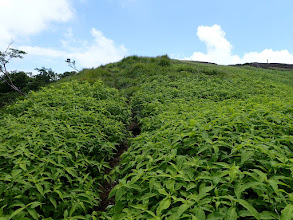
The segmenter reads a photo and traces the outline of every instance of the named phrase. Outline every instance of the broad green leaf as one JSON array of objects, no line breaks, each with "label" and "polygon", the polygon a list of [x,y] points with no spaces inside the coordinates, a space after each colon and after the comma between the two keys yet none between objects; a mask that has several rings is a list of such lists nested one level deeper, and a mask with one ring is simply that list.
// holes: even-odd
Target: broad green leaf
[{"label": "broad green leaf", "polygon": [[37,190],[39,191],[42,196],[44,196],[44,193],[42,185],[37,183],[36,186]]},{"label": "broad green leaf", "polygon": [[56,192],[63,201],[63,196],[64,196],[61,191],[55,189],[54,192]]},{"label": "broad green leaf", "polygon": [[281,220],[292,220],[293,218],[293,206],[292,204],[288,204],[281,212]]},{"label": "broad green leaf", "polygon": [[165,198],[161,201],[160,201],[159,205],[156,211],[156,213],[159,217],[160,216],[163,210],[168,209],[171,203],[171,199],[169,198]]},{"label": "broad green leaf", "polygon": [[69,214],[68,215],[68,210],[66,209],[63,214],[64,218],[66,219],[67,218]]},{"label": "broad green leaf", "polygon": [[207,216],[207,220],[217,220],[225,218],[224,217],[224,215],[218,212],[214,212],[212,213]]},{"label": "broad green leaf", "polygon": [[260,170],[256,169],[252,170],[259,175],[259,180],[262,182],[267,181],[267,175]]},{"label": "broad green leaf", "polygon": [[141,210],[146,211],[146,206],[142,204],[137,204],[135,205],[131,205],[132,208],[133,206],[133,208]]},{"label": "broad green leaf", "polygon": [[17,202],[13,203],[13,204],[9,206],[9,208],[18,207],[26,207],[26,205],[24,203],[20,202]]},{"label": "broad green leaf", "polygon": [[71,217],[76,209],[78,205],[78,203],[74,202],[73,203],[69,213],[69,217]]},{"label": "broad green leaf", "polygon": [[147,213],[151,215],[154,219],[155,220],[161,220],[161,218],[155,215],[156,214],[151,211],[147,210],[146,211]]},{"label": "broad green leaf", "polygon": [[251,205],[246,201],[242,199],[238,199],[237,201],[252,214],[255,218],[259,220],[260,218],[258,211]]},{"label": "broad green leaf", "polygon": [[165,185],[166,183],[166,188],[170,190],[172,192],[174,192],[175,181],[173,180],[170,180],[166,181]]},{"label": "broad green leaf", "polygon": [[199,198],[201,199],[208,195],[208,191],[209,192],[215,188],[214,186],[210,186],[206,187],[200,188],[199,193]]},{"label": "broad green leaf", "polygon": [[43,203],[35,201],[35,202],[30,203],[26,206],[32,208],[33,209],[37,207],[42,205]]},{"label": "broad green leaf", "polygon": [[3,214],[3,209],[8,205],[5,205],[1,207],[0,210],[0,216],[4,215]]},{"label": "broad green leaf", "polygon": [[232,207],[227,211],[225,218],[223,219],[228,220],[236,220],[238,216],[236,210],[236,208]]},{"label": "broad green leaf", "polygon": [[120,185],[118,185],[114,186],[114,187],[110,192],[108,197],[110,198],[114,196],[115,196],[115,195],[120,188]]},{"label": "broad green leaf", "polygon": [[65,168],[67,172],[73,176],[73,177],[77,177],[77,175],[75,171],[74,172],[74,168],[70,167],[66,168]]},{"label": "broad green leaf", "polygon": [[28,213],[35,219],[38,219],[39,216],[36,210],[32,208],[27,208]]},{"label": "broad green leaf", "polygon": [[161,188],[157,190],[159,191],[158,192],[163,195],[168,196],[170,195],[164,190],[166,189]]},{"label": "broad green leaf", "polygon": [[240,172],[239,170],[239,166],[236,166],[234,165],[230,167],[229,174],[230,178],[230,182],[232,182],[237,178],[237,174],[238,176]]},{"label": "broad green leaf", "polygon": [[268,180],[268,182],[273,189],[277,196],[278,194],[279,196],[278,185],[280,182],[280,181],[275,180],[272,178]]},{"label": "broad green leaf", "polygon": [[[123,200],[123,196],[125,195],[127,191],[126,192],[125,188],[117,188],[116,192],[115,193],[115,199],[119,201],[119,200]],[[109,197],[113,195],[111,194],[110,194]]]},{"label": "broad green leaf", "polygon": [[20,169],[13,169],[11,172],[12,177],[15,177],[21,173],[23,171]]},{"label": "broad green leaf", "polygon": [[243,151],[241,154],[241,164],[242,164],[249,160],[255,153],[252,151]]},{"label": "broad green leaf", "polygon": [[171,215],[168,219],[169,220],[178,220],[181,216],[189,207],[189,205],[187,204],[182,204],[179,208],[177,212]]},{"label": "broad green leaf", "polygon": [[57,208],[57,204],[56,200],[52,197],[49,197],[50,202],[52,203],[55,208]]},{"label": "broad green leaf", "polygon": [[26,171],[26,164],[22,163],[19,164],[19,165],[21,169],[24,169],[22,170]]},{"label": "broad green leaf", "polygon": [[260,218],[263,220],[278,219],[279,218],[277,214],[275,213],[274,213],[267,211],[262,211],[264,212],[260,213]]},{"label": "broad green leaf", "polygon": [[13,219],[13,217],[17,215],[25,209],[27,207],[24,207],[20,208],[16,210],[10,215],[9,219]]},{"label": "broad green leaf", "polygon": [[194,214],[197,218],[199,220],[205,220],[206,218],[205,212],[200,208],[194,208],[193,210]]},{"label": "broad green leaf", "polygon": [[236,185],[235,190],[235,194],[238,199],[242,198],[241,197],[242,192],[249,188],[260,185],[263,185],[263,183],[259,182],[247,182],[249,183],[241,184]]}]

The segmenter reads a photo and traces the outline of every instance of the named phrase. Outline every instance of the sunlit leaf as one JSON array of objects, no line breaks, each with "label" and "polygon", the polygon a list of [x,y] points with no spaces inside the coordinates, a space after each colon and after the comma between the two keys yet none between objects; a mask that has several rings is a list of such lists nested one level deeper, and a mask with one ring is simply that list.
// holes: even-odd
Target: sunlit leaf
[{"label": "sunlit leaf", "polygon": [[260,217],[258,211],[251,205],[246,201],[242,199],[238,199],[237,202],[239,203],[251,213],[256,219],[260,219]]},{"label": "sunlit leaf", "polygon": [[157,208],[156,213],[159,217],[160,216],[163,210],[168,209],[171,203],[171,199],[170,198],[166,198],[161,201],[160,202]]},{"label": "sunlit leaf", "polygon": [[293,206],[292,204],[288,204],[281,212],[281,220],[291,220],[293,217]]}]

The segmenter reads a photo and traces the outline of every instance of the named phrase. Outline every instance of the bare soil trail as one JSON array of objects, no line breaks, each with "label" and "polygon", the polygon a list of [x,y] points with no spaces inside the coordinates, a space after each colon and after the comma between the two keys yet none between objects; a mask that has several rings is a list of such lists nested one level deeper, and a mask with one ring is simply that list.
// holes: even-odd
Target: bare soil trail
[{"label": "bare soil trail", "polygon": [[[116,181],[107,182],[107,181],[99,188],[102,192],[100,194],[101,201],[99,206],[96,211],[105,211],[108,206],[114,204],[114,198],[108,198],[110,192],[117,183]],[[106,174],[109,174],[117,165],[118,167],[121,160],[121,156],[129,147],[129,142],[130,141],[126,140],[118,147],[117,146],[117,151],[112,159],[109,163],[109,164],[111,168],[106,170]],[[141,130],[140,129],[137,120],[133,120],[128,126],[128,131],[130,131],[131,132],[133,137],[139,135]]]}]

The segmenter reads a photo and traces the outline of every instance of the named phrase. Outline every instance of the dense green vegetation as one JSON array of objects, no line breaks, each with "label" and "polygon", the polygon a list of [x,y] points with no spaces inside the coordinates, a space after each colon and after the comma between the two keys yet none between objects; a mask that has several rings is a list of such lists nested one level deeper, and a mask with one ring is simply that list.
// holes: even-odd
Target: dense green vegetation
[{"label": "dense green vegetation", "polygon": [[[230,67],[184,61],[171,60],[166,56],[151,58],[133,56],[111,64],[94,69],[86,69],[73,76],[62,79],[53,87],[45,88],[8,107],[0,120],[0,155],[1,159],[0,182],[0,214],[9,218],[22,219],[26,218],[79,219],[199,219],[293,219],[293,116],[293,72],[259,69],[251,67]],[[130,138],[130,147],[122,154],[122,162],[109,173],[105,172],[114,156],[116,147],[129,137],[126,126],[130,121],[131,114],[139,123],[142,132],[135,138]],[[109,196],[115,198],[115,203],[102,212],[98,211],[100,199],[100,186],[110,179],[118,184],[111,191]]]},{"label": "dense green vegetation", "polygon": [[[54,88],[47,87],[38,92],[30,94],[28,98],[8,107],[9,114],[3,116],[0,122],[1,143],[0,148],[0,217],[20,219],[42,219],[50,217],[56,219],[79,216],[89,219],[86,215],[91,214],[99,204],[99,186],[110,177],[104,173],[109,166],[109,162],[117,145],[127,137],[128,133],[125,127],[129,120],[131,112],[126,105],[125,98],[121,97],[117,90],[104,86],[100,81],[95,84],[73,82],[61,84]],[[74,217],[79,219],[82,217]]]},{"label": "dense green vegetation", "polygon": [[292,93],[292,88],[266,79],[261,75],[251,72],[234,72],[232,68],[213,68],[195,72],[198,68],[182,64],[176,67],[181,74],[175,74],[168,70],[163,74],[157,74],[152,77],[145,77],[139,91],[134,94],[131,100],[132,106],[142,126],[142,134],[133,140],[130,148],[124,155],[121,168],[118,172],[123,177],[110,195],[115,195],[116,205],[109,211],[114,219],[160,219],[164,218],[173,219],[236,219],[240,217],[247,219],[277,219],[281,217],[290,216],[289,211],[292,207],[292,147]]},{"label": "dense green vegetation", "polygon": [[[39,73],[34,75],[21,71],[16,71],[12,72],[9,74],[14,85],[26,94],[30,92],[31,91],[36,91],[45,86],[60,79],[73,75],[76,72],[66,72],[62,74],[58,74],[51,69],[49,68],[41,67],[43,68],[36,68],[36,69]],[[12,88],[3,80],[1,80],[0,83],[0,108],[6,105],[11,103],[17,98],[24,98],[19,93]],[[3,76],[4,79],[8,80],[7,76]]]}]

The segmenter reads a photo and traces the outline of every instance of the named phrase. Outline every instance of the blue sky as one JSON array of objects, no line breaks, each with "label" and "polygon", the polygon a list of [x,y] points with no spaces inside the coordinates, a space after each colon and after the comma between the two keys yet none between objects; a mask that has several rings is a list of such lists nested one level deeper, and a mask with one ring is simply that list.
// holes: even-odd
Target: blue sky
[{"label": "blue sky", "polygon": [[22,60],[12,61],[8,66],[9,70],[21,70],[33,72],[35,68],[48,67],[59,73],[71,70],[64,61],[67,57],[75,60],[78,69],[95,67],[111,62],[116,62],[129,55],[148,56],[157,56],[167,54],[172,58],[214,62],[223,65],[250,62],[272,62],[293,63],[293,16],[292,12],[293,1],[285,0],[274,1],[270,0],[207,0],[203,1],[193,0],[47,0],[0,0],[0,48],[2,52],[13,39],[12,47],[24,50],[28,53]]}]

